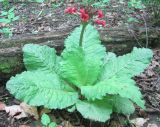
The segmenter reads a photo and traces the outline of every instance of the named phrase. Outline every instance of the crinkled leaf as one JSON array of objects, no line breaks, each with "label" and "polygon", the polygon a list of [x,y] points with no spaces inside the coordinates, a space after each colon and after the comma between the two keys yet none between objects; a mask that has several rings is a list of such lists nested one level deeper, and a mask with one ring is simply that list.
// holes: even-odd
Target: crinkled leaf
[{"label": "crinkled leaf", "polygon": [[53,71],[54,69],[56,58],[56,52],[54,48],[51,48],[47,46],[42,46],[35,44],[26,44],[23,48],[23,55],[24,59],[23,59],[25,66],[29,71],[36,70],[41,70],[45,71],[45,70],[49,71]]},{"label": "crinkled leaf", "polygon": [[[111,59],[116,57],[116,55],[115,54],[111,52],[107,52],[104,57],[103,62],[101,69],[101,74],[104,70],[104,65],[110,61],[113,60]],[[101,80],[101,76],[97,78],[99,79],[100,80]]]},{"label": "crinkled leaf", "polygon": [[[100,37],[98,32],[92,25],[88,24],[84,33],[82,46],[85,54],[87,58],[88,57],[94,57],[96,60],[103,59],[105,54],[105,47],[102,45],[101,44]],[[65,41],[65,45],[66,49],[63,51],[68,50],[71,48],[74,48],[79,46],[80,33],[81,33],[82,26],[78,27],[77,27]]]},{"label": "crinkled leaf", "polygon": [[127,115],[132,114],[135,110],[133,103],[129,100],[130,99],[125,98],[115,95],[111,96],[107,96],[108,101],[111,105],[112,103],[113,110],[114,112],[121,113],[125,115]]},{"label": "crinkled leaf", "polygon": [[115,54],[111,52],[107,52],[104,58],[104,66],[106,64],[113,59],[117,58],[116,57],[116,55]]},{"label": "crinkled leaf", "polygon": [[136,86],[134,81],[130,78],[132,77],[138,74],[139,74],[147,67],[151,60],[152,55],[152,51],[149,49],[141,48],[143,49],[134,48],[133,52],[129,54],[122,56],[116,57],[113,55],[112,54],[112,58],[106,62],[103,63],[105,63],[104,68],[102,74],[100,78],[100,82],[95,85],[94,87],[90,86],[82,86],[81,89],[82,94],[89,99],[92,99],[101,98],[107,94],[118,94],[122,97],[124,97],[130,99],[138,105],[143,108],[144,108],[144,101],[140,98],[142,98],[142,96],[140,92],[138,87]]},{"label": "crinkled leaf", "polygon": [[142,48],[134,48],[132,52],[128,54],[122,56],[116,57],[112,57],[112,59],[108,62],[106,63],[104,67],[104,71],[102,73],[101,80],[113,78],[111,77],[119,77],[128,76],[126,77],[130,78],[134,76],[139,74],[144,71],[144,70],[149,64],[153,55],[152,51],[150,49]]},{"label": "crinkled leaf", "polygon": [[96,121],[103,122],[107,121],[110,117],[110,115],[112,112],[112,106],[104,100],[98,100],[94,101],[80,101],[77,103],[76,104],[77,110],[81,113],[84,118],[90,119]]},{"label": "crinkled leaf", "polygon": [[36,106],[43,106],[47,108],[55,109],[57,108],[62,109],[72,105],[77,101],[78,97],[77,93],[75,92],[68,92],[65,88],[63,84],[59,79],[59,78],[56,74],[47,72],[37,71],[32,72],[28,71],[29,72],[24,72],[21,74],[11,78],[7,83],[7,89],[18,99],[22,100],[31,105]]},{"label": "crinkled leaf", "polygon": [[103,63],[104,62],[102,62],[106,53],[105,52],[105,47],[100,44],[101,43],[100,38],[98,32],[93,26],[89,24],[89,26],[88,24],[84,33],[82,49],[79,46],[79,39],[82,27],[82,26],[79,27],[75,29],[72,33],[65,41],[65,47],[66,47],[62,54],[63,59],[61,63],[62,66],[60,67],[61,71],[60,75],[66,80],[70,83],[71,83],[78,86],[85,85],[92,85],[96,81],[99,76],[101,69],[100,69]]},{"label": "crinkled leaf", "polygon": [[124,97],[130,99],[138,105],[143,108],[144,108],[144,101],[142,100],[142,96],[140,91],[139,90],[139,89],[135,84],[134,80],[130,79],[127,77],[121,77],[119,78],[114,78],[103,81],[100,82],[93,86],[82,86],[81,88],[81,92],[86,98],[94,100],[97,99],[102,99],[104,95],[105,96],[107,95],[105,94],[120,95],[122,97]]},{"label": "crinkled leaf", "polygon": [[100,73],[101,66],[101,62],[100,60],[96,60],[92,57],[93,58],[88,58],[86,57],[84,52],[82,48],[80,47],[76,47],[78,48],[71,49],[63,53],[62,58],[63,59],[61,63],[60,70],[61,73],[60,73],[62,77],[70,83],[75,85],[78,86],[87,85],[91,85],[97,80],[98,76]]}]

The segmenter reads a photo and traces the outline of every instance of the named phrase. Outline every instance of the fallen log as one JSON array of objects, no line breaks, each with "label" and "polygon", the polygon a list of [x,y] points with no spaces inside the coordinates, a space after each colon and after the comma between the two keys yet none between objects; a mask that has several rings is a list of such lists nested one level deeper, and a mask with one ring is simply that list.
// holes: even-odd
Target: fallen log
[{"label": "fallen log", "polygon": [[[32,35],[22,36],[8,39],[0,40],[0,80],[4,80],[9,78],[13,75],[20,72],[25,69],[24,68],[22,57],[22,49],[23,45],[29,43],[33,43],[43,45],[48,45],[48,46],[56,48],[57,52],[60,53],[63,49],[64,48],[63,44],[64,40],[69,34],[71,30],[72,29],[65,31],[64,31],[44,33],[45,34]],[[146,44],[146,29],[144,28],[139,28],[129,29],[125,27],[121,27],[123,28],[116,28],[101,30],[99,30],[102,43],[106,46],[108,51],[116,52],[118,54],[122,54],[131,51],[131,50],[134,46],[138,46],[138,47],[147,45]],[[151,46],[159,46],[160,48],[160,36],[159,38],[160,32],[160,28],[148,28],[148,34],[147,36],[149,41],[147,43]]]}]

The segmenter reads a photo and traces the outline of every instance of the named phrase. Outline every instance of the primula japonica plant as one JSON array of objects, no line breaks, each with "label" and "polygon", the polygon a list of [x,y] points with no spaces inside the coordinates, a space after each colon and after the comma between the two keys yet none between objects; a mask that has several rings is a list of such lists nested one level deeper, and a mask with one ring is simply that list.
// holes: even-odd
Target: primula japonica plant
[{"label": "primula japonica plant", "polygon": [[[81,113],[84,118],[86,118],[97,121],[104,122],[110,118],[110,116],[113,112],[120,113],[127,115],[133,113],[135,109],[133,103],[137,104],[139,106],[144,109],[144,100],[142,100],[142,95],[140,91],[132,77],[141,73],[147,67],[151,60],[152,56],[152,52],[150,49],[142,48],[134,48],[132,52],[128,54],[121,56],[117,57],[114,53],[106,52],[105,47],[101,43],[99,35],[97,30],[89,23],[92,15],[85,8],[81,8],[78,13],[78,9],[74,8],[68,8],[64,11],[70,14],[79,14],[82,21],[82,25],[74,30],[71,34],[65,41],[65,48],[61,55],[57,57],[55,49],[47,46],[42,46],[35,44],[26,44],[23,48],[23,60],[27,71],[26,71],[11,78],[7,83],[7,89],[18,99],[24,101],[29,104],[35,106],[43,106],[50,109],[66,109],[70,110],[75,109]],[[104,16],[100,10],[96,12],[97,18],[101,18]]]}]

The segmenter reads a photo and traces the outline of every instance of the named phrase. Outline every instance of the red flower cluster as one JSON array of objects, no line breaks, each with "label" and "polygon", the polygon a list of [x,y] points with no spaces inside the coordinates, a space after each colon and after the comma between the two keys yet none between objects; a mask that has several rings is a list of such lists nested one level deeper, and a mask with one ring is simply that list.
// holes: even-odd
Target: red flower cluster
[{"label": "red flower cluster", "polygon": [[[64,12],[68,14],[76,14],[80,15],[81,21],[84,22],[88,22],[90,18],[89,14],[84,8],[80,8],[79,12],[78,12],[76,7],[67,7]],[[106,24],[106,21],[104,20],[100,20],[100,18],[104,18],[104,15],[102,10],[96,10],[98,11],[94,14],[90,14],[92,15],[96,15],[96,20],[94,20],[95,23],[99,25],[102,25],[104,28]]]},{"label": "red flower cluster", "polygon": [[68,14],[75,14],[79,14],[82,21],[84,22],[88,22],[90,17],[89,16],[89,15],[84,8],[81,8],[79,12],[80,13],[77,12],[77,8],[73,7],[67,7],[64,12]]},{"label": "red flower cluster", "polygon": [[93,21],[95,22],[95,23],[104,27],[106,26],[106,21],[104,20],[100,20],[100,18],[104,18],[104,15],[102,10],[98,10],[97,13],[97,19]]},{"label": "red flower cluster", "polygon": [[80,17],[83,22],[88,22],[89,18],[90,18],[89,15],[85,10],[86,9],[81,8],[80,11]]},{"label": "red flower cluster", "polygon": [[75,14],[77,12],[77,8],[73,7],[67,7],[64,12],[70,14]]}]

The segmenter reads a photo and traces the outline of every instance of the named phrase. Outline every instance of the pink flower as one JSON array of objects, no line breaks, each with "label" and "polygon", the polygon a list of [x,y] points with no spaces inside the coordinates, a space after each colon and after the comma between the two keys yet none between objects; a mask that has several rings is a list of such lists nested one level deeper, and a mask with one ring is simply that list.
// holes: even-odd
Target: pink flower
[{"label": "pink flower", "polygon": [[89,18],[89,14],[87,13],[86,12],[84,8],[81,8],[80,11],[80,17],[83,22],[88,22]]},{"label": "pink flower", "polygon": [[80,13],[86,13],[86,10],[84,8],[80,8]]},{"label": "pink flower", "polygon": [[104,20],[98,20],[98,19],[94,21],[96,24],[101,25],[104,27],[106,26],[106,21]]},{"label": "pink flower", "polygon": [[98,10],[97,12],[98,18],[103,18],[104,16],[104,15],[102,10]]},{"label": "pink flower", "polygon": [[75,14],[77,12],[77,8],[73,7],[68,7],[63,11],[66,13],[71,14]]}]

